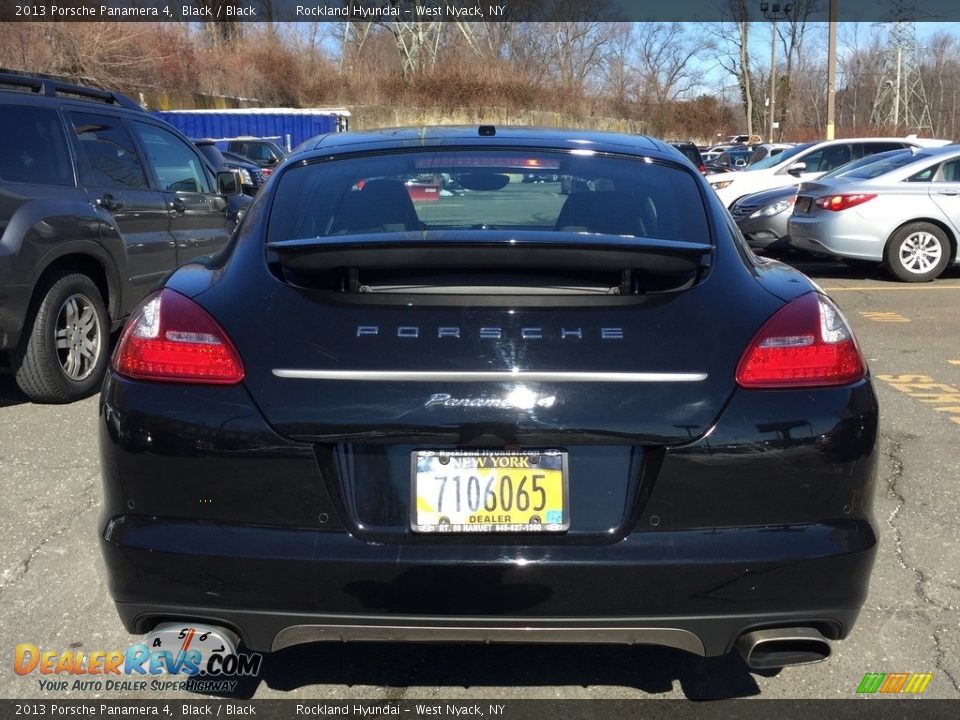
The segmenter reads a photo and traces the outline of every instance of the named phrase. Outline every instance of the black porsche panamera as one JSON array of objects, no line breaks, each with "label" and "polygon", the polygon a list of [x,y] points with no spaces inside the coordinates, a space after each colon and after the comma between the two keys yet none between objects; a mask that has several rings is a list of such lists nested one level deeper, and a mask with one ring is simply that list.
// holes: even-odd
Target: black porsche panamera
[{"label": "black porsche panamera", "polygon": [[[255,200],[228,247],[212,259],[183,266],[142,302],[123,332],[102,392],[99,423],[105,495],[101,537],[112,596],[128,630],[144,633],[165,619],[190,620],[235,631],[249,648],[263,652],[320,640],[567,642],[659,644],[711,657],[739,649],[752,668],[818,661],[850,631],[865,597],[877,541],[871,514],[878,416],[877,401],[856,342],[837,307],[801,272],[751,255],[724,208],[693,166],[662,142],[642,137],[482,126],[320,136],[287,159]],[[563,178],[577,192],[560,193]],[[547,181],[522,182],[532,172]]]}]

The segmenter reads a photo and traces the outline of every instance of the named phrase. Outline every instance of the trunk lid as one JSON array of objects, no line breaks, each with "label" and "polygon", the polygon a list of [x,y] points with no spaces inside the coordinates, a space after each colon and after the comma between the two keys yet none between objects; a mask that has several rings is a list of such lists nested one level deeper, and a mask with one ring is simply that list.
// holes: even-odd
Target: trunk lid
[{"label": "trunk lid", "polygon": [[[272,280],[262,293],[230,292],[225,282],[200,298],[237,345],[246,369],[245,384],[270,423],[283,435],[310,442],[405,442],[494,447],[566,443],[667,445],[687,442],[706,433],[734,389],[735,364],[760,324],[782,303],[755,282],[724,283],[711,274],[699,282],[651,272],[641,273],[646,287],[681,282],[680,289],[624,293],[604,280],[589,286],[582,276],[570,279],[571,268],[538,264],[541,273],[521,279],[488,259],[482,272],[483,286],[469,286],[471,275],[427,268],[413,285],[380,266],[390,276],[372,290],[352,274],[355,290],[331,291],[328,276],[315,289]],[[611,274],[605,260],[585,256],[581,263],[589,277],[615,278],[630,288],[639,281],[621,268]],[[690,244],[663,262],[698,267],[711,254]],[[271,320],[266,326],[248,321],[265,313]]]}]

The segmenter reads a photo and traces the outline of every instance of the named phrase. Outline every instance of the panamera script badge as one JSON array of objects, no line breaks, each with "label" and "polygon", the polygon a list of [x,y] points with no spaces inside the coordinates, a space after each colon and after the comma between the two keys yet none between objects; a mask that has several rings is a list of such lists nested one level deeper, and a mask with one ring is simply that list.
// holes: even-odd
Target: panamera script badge
[{"label": "panamera script badge", "polygon": [[492,396],[455,397],[447,393],[433,393],[425,403],[424,407],[445,407],[492,408],[530,410],[537,408],[552,408],[556,402],[556,395],[541,395],[525,387],[518,387],[501,397]]}]

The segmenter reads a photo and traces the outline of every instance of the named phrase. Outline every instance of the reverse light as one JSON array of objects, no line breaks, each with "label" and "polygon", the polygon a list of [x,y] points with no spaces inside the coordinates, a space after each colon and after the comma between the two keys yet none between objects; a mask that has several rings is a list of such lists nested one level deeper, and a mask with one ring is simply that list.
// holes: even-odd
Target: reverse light
[{"label": "reverse light", "polygon": [[119,374],[129,378],[164,382],[229,385],[238,383],[244,378],[244,368],[238,352],[223,330],[209,314],[193,301],[169,289],[164,289],[148,296],[133,314],[123,332],[113,357],[114,368]]},{"label": "reverse light", "polygon": [[744,388],[783,388],[845,385],[862,379],[866,373],[866,367],[856,342],[845,320],[836,305],[826,297],[817,293],[809,293],[789,303],[767,320],[748,346],[737,367],[736,382]]},{"label": "reverse light", "polygon": [[817,206],[823,209],[833,211],[841,211],[864,203],[876,197],[876,194],[868,193],[852,193],[850,194],[843,194],[831,195],[819,198],[814,201]]}]

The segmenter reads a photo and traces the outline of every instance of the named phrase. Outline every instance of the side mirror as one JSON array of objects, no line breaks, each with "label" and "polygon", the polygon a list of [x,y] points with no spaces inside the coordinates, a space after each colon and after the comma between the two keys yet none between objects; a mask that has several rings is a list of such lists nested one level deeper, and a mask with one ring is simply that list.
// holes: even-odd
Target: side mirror
[{"label": "side mirror", "polygon": [[218,190],[221,195],[228,196],[233,196],[241,193],[241,185],[238,174],[234,171],[221,171],[217,172],[217,180]]},{"label": "side mirror", "polygon": [[786,170],[788,174],[794,175],[798,175],[806,170],[806,163],[801,161],[792,164],[788,166]]}]

